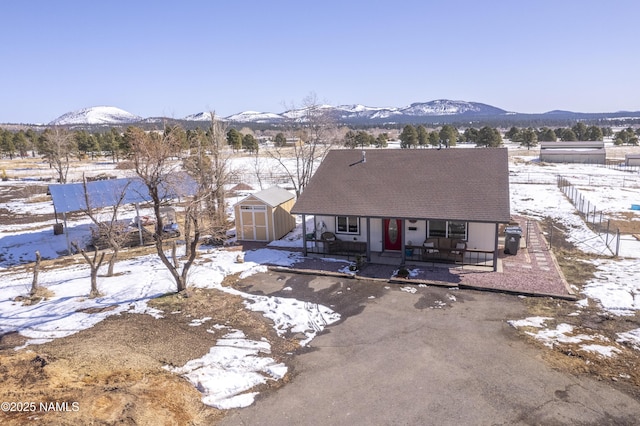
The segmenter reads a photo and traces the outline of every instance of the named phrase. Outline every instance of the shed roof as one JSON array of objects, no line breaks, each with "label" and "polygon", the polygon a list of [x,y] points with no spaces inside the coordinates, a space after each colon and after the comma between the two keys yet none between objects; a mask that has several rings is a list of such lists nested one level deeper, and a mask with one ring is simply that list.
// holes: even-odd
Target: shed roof
[{"label": "shed roof", "polygon": [[[148,201],[150,200],[148,189],[141,179],[137,178],[113,179],[86,182],[87,194],[91,208],[100,208],[122,204],[129,204]],[[50,185],[49,188],[56,213],[64,213],[87,210],[84,183],[75,183]],[[172,175],[171,179],[164,182],[160,190],[161,199],[169,199],[195,194],[195,182],[186,174],[179,173]]]},{"label": "shed roof", "polygon": [[243,200],[240,201],[240,203],[248,198],[253,197],[265,203],[272,207],[275,207],[281,204],[294,198],[294,194],[284,189],[277,186],[274,186],[250,195]]},{"label": "shed roof", "polygon": [[292,209],[292,213],[299,214],[341,215],[355,216],[440,219],[449,220],[495,222],[509,222],[510,216],[508,159],[507,150],[503,148],[460,149],[404,149],[366,150],[366,162],[357,162],[363,158],[360,150],[331,150],[321,164]]}]

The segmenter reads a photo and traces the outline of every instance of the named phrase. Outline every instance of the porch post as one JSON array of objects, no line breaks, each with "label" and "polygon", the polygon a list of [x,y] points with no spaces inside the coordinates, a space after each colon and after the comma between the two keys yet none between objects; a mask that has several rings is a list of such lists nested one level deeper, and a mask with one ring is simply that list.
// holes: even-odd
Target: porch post
[{"label": "porch post", "polygon": [[302,213],[302,230],[303,250],[303,254],[306,258],[307,254],[307,240],[306,236],[307,232],[306,227],[306,215]]},{"label": "porch post", "polygon": [[495,232],[494,251],[493,260],[493,272],[497,271],[497,266],[499,249],[498,245],[499,237],[498,228],[499,224],[495,222],[494,226]]},{"label": "porch post", "polygon": [[370,217],[366,216],[366,228],[367,226],[366,235],[367,244],[366,247],[366,258],[367,262],[371,262],[371,252],[370,243],[371,239],[370,226]]},{"label": "porch post", "polygon": [[401,257],[402,261],[401,264],[404,265],[406,261],[406,252],[405,243],[406,245],[405,238],[405,219],[400,219],[401,223],[400,229],[401,245]]}]

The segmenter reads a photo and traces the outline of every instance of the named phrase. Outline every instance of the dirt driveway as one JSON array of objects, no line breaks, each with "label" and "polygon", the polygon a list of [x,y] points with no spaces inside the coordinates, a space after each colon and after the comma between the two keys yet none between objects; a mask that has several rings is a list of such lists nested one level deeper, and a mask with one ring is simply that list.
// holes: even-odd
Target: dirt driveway
[{"label": "dirt driveway", "polygon": [[251,292],[286,296],[326,304],[342,314],[344,319],[313,340],[308,351],[292,359],[295,378],[283,388],[263,394],[253,406],[229,413],[221,424],[230,425],[316,424],[321,425],[385,424],[490,425],[496,424],[599,425],[640,425],[640,401],[602,381],[553,370],[544,359],[545,349],[535,347],[522,340],[505,321],[526,317],[523,299],[509,295],[430,287],[411,287],[416,293],[407,292],[399,285],[329,277],[268,272],[250,277],[240,283],[243,289]]}]

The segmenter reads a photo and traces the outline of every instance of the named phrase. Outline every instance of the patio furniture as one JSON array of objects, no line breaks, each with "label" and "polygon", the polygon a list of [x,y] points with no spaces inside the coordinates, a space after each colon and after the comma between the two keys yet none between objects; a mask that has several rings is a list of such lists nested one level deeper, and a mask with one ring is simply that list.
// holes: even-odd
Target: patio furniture
[{"label": "patio furniture", "polygon": [[321,240],[324,244],[325,252],[331,254],[359,254],[366,253],[367,243],[359,241],[347,241],[338,239],[334,233],[330,232],[324,232],[321,236]]},{"label": "patio furniture", "polygon": [[422,260],[429,261],[447,261],[457,263],[458,261],[462,264],[466,248],[466,242],[460,239],[441,237],[431,237],[424,241],[422,248]]}]

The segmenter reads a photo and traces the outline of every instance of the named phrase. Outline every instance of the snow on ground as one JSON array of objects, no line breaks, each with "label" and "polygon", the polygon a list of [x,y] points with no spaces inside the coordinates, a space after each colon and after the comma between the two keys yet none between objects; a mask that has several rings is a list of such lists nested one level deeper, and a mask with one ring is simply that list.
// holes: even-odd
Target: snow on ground
[{"label": "snow on ground", "polygon": [[[601,335],[574,334],[574,326],[564,323],[560,323],[554,328],[545,328],[546,322],[554,319],[547,317],[530,317],[522,320],[518,320],[508,321],[509,324],[516,328],[525,328],[528,330],[538,328],[540,331],[526,331],[526,333],[542,343],[546,346],[552,348],[558,343],[569,344],[578,344],[578,350],[586,352],[597,353],[601,356],[606,357],[610,357],[622,351],[618,348],[610,345],[610,340]],[[603,344],[594,343],[582,344],[584,341],[591,342],[596,341]]]},{"label": "snow on ground", "polygon": [[[44,258],[56,258],[67,251],[66,236],[53,236],[50,222],[24,226],[0,225],[0,333],[16,331],[28,338],[27,346],[72,334],[94,325],[108,316],[128,312],[136,312],[159,316],[164,314],[147,306],[148,300],[174,290],[175,284],[155,255],[117,262],[119,276],[99,279],[99,289],[105,295],[89,300],[89,271],[86,265],[73,265],[58,269],[40,271],[40,283],[54,292],[55,296],[36,305],[26,307],[13,299],[28,293],[32,278],[29,272],[19,272],[11,266],[33,261],[35,250],[39,250]],[[550,217],[567,229],[569,239],[583,252],[604,256],[594,262],[599,271],[581,290],[585,298],[576,303],[576,316],[593,299],[606,311],[619,315],[632,315],[640,309],[640,287],[637,283],[640,272],[640,244],[633,236],[622,235],[621,259],[609,258],[611,252],[600,237],[592,232],[575,212],[575,208],[556,187],[556,175],[561,174],[577,186],[601,209],[612,214],[629,211],[629,204],[640,199],[636,176],[621,171],[582,165],[540,165],[530,157],[521,157],[511,168],[511,205],[513,214],[539,219]],[[300,344],[308,344],[320,330],[339,319],[339,315],[327,307],[293,299],[249,295],[220,285],[226,275],[238,273],[244,276],[266,270],[265,264],[293,265],[301,258],[302,228],[300,223],[294,231],[268,248],[244,253],[244,263],[237,262],[238,252],[211,250],[202,253],[203,262],[191,268],[190,285],[227,291],[244,297],[247,308],[260,312],[272,320],[278,333],[292,332],[304,335]],[[241,407],[252,403],[255,393],[245,393],[257,383],[282,378],[287,369],[269,357],[268,342],[247,340],[238,330],[231,330],[206,356],[171,370],[188,378],[203,394],[203,402],[221,408]],[[615,356],[619,349],[618,345],[627,345],[640,351],[640,329],[618,333],[616,342],[607,341],[603,336],[590,336],[578,332],[568,324],[545,327],[551,318],[533,317],[509,322],[514,327],[525,327],[532,336],[552,346],[560,342],[575,342],[585,351],[596,352],[604,357]],[[3,206],[16,215],[31,212],[40,214],[53,213],[51,204],[27,194],[23,199]],[[81,241],[89,236],[89,220],[74,220],[69,223],[70,241]],[[101,163],[99,167],[82,166],[77,173],[89,170],[118,174],[111,165]],[[247,156],[234,167],[249,170],[254,166]],[[207,319],[203,318],[191,325],[206,326]],[[0,182],[0,191],[16,182]],[[307,229],[313,229],[313,218],[309,218]],[[24,170],[28,177],[35,172]]]},{"label": "snow on ground", "polygon": [[260,354],[270,354],[270,346],[267,342],[248,340],[241,330],[233,330],[218,341],[204,357],[187,362],[183,367],[172,368],[166,367],[171,372],[183,375],[198,389],[203,393],[202,403],[221,409],[225,409],[245,407],[252,404],[258,392],[245,392],[256,386],[265,383],[269,380],[278,380],[283,378],[287,372],[287,367],[282,363],[277,363],[271,358]]},{"label": "snow on ground", "polygon": [[594,261],[598,269],[595,273],[595,277],[586,284],[583,289],[583,294],[593,299],[599,300],[601,306],[606,310],[617,315],[633,315],[640,310],[640,262],[636,259],[611,260],[609,259],[600,260]]},{"label": "snow on ground", "polygon": [[[149,300],[175,290],[175,283],[155,254],[132,259],[118,261],[116,268],[120,275],[113,277],[100,277],[98,284],[103,296],[93,299],[87,297],[90,289],[88,265],[82,264],[40,271],[39,284],[54,292],[55,296],[36,305],[26,306],[14,299],[29,293],[32,277],[29,272],[15,272],[10,269],[0,269],[0,334],[18,332],[28,338],[26,345],[38,344],[73,334],[93,326],[107,317],[125,312],[145,313],[158,317],[164,313],[146,306]],[[341,316],[325,306],[287,298],[251,295],[220,285],[225,276],[236,273],[247,275],[265,270],[265,263],[290,266],[300,259],[300,253],[266,248],[246,253],[242,263],[236,262],[238,252],[217,250],[202,253],[202,259],[212,262],[202,262],[192,268],[190,286],[206,288],[214,288],[242,296],[248,309],[260,312],[273,321],[276,331],[281,335],[285,333],[299,333],[305,336],[299,344],[306,345],[326,326],[338,320]],[[221,408],[243,407],[251,403],[256,393],[244,393],[265,380],[279,380],[286,372],[286,367],[268,357],[268,343],[247,340],[232,332],[201,359],[189,361],[185,366],[172,370],[187,377],[203,394],[203,402]],[[66,238],[50,238],[51,253],[63,252],[66,247]],[[27,233],[15,239],[40,238],[33,233]],[[202,319],[193,326],[204,323],[207,319]]]},{"label": "snow on ground", "polygon": [[[612,258],[612,250],[607,247],[602,237],[590,230],[574,207],[556,186],[556,175],[562,175],[580,190],[582,194],[607,215],[617,217],[624,212],[630,220],[640,220],[640,213],[630,210],[631,204],[638,204],[634,200],[640,201],[640,176],[623,171],[590,165],[570,164],[539,164],[534,157],[520,157],[510,168],[511,209],[514,214],[537,219],[551,218],[567,230],[568,239],[581,251],[600,256],[592,261],[597,268],[594,278],[584,285],[582,295],[594,300],[606,311],[616,315],[633,315],[640,310],[640,261],[640,241],[630,235],[621,235],[620,258]],[[562,323],[554,329],[544,329],[544,325],[546,318],[530,318],[523,321],[509,321],[515,328],[528,327],[543,328],[533,336],[551,346],[556,342],[571,342],[573,337],[585,341],[584,335],[573,336],[573,327]],[[640,328],[623,333],[618,333],[617,343],[625,343],[640,350]],[[595,344],[582,349],[597,352],[603,356],[613,356],[620,351],[615,342],[605,342],[604,346]],[[584,299],[576,304],[577,309],[576,316],[589,302]]]}]

